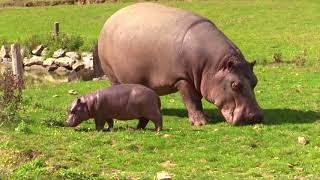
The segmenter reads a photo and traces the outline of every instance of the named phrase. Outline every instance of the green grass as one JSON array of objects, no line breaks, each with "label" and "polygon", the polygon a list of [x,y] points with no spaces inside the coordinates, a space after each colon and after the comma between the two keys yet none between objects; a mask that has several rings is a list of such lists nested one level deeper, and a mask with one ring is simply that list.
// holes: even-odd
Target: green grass
[{"label": "green grass", "polygon": [[[304,1],[296,0],[289,0],[277,1],[267,0],[263,1],[257,0],[229,0],[225,1],[214,0],[210,1],[199,1],[190,3],[179,1],[165,1],[162,3],[172,6],[188,9],[207,17],[213,21],[220,29],[238,45],[248,59],[256,59],[259,61],[268,60],[270,62],[274,53],[280,53],[285,60],[291,60],[302,54],[306,49],[309,62],[316,62],[320,57],[320,49],[319,45],[320,39],[319,33],[320,25],[320,13],[317,12],[320,8],[320,3],[316,0],[308,0]],[[59,20],[62,32],[79,34],[85,38],[87,47],[91,47],[91,43],[96,40],[101,29],[107,18],[117,10],[130,4],[131,3],[108,3],[106,4],[79,6],[66,6],[46,7],[24,8],[12,8],[0,9],[0,37],[5,38],[11,41],[21,39],[25,39],[32,34],[37,34],[46,33],[52,31],[54,22]]]},{"label": "green grass", "polygon": [[[24,96],[26,101],[22,116],[31,132],[25,131],[15,131],[17,124],[7,125],[0,127],[0,176],[10,175],[12,179],[16,177],[61,178],[93,178],[102,179],[109,178],[122,179],[130,177],[144,179],[151,179],[160,171],[166,171],[172,174],[175,179],[250,178],[291,178],[306,177],[312,179],[319,178],[320,160],[320,138],[319,134],[320,124],[320,72],[318,68],[310,67],[298,67],[294,65],[283,64],[277,65],[258,66],[255,70],[260,81],[256,89],[257,100],[264,109],[265,117],[264,123],[252,126],[234,127],[225,122],[215,107],[211,104],[204,102],[204,106],[211,121],[209,125],[200,127],[193,127],[189,125],[185,109],[179,94],[173,94],[161,97],[163,110],[164,128],[161,133],[157,134],[151,130],[154,126],[151,122],[145,131],[133,131],[128,127],[133,127],[137,124],[136,120],[124,122],[119,120],[115,124],[115,132],[94,132],[94,124],[92,120],[82,124],[76,129],[61,127],[61,123],[66,119],[66,109],[75,97],[67,93],[69,89],[74,89],[82,95],[110,84],[104,81],[61,84],[32,85],[24,91]],[[305,136],[311,142],[305,146],[297,143],[298,136]],[[170,167],[162,167],[161,162],[170,161],[177,165]]]},{"label": "green grass", "polygon": [[[209,125],[200,127],[189,126],[187,115],[179,93],[161,97],[164,128],[160,135],[152,131],[153,123],[149,123],[147,131],[134,131],[130,128],[137,124],[136,120],[124,122],[119,120],[115,124],[115,132],[95,132],[93,120],[86,122],[76,129],[63,127],[63,123],[66,119],[66,109],[75,97],[68,94],[68,90],[74,89],[82,95],[108,85],[106,81],[59,84],[49,84],[29,85],[24,92],[24,106],[21,116],[25,123],[17,124],[7,124],[0,126],[0,179],[8,176],[12,179],[20,178],[61,179],[125,179],[130,177],[134,179],[151,179],[160,171],[167,171],[176,179],[254,179],[258,178],[271,179],[290,179],[297,178],[315,179],[320,178],[320,133],[320,67],[320,37],[318,32],[320,21],[318,10],[320,6],[317,0],[301,1],[273,1],[269,0],[263,1],[230,0],[222,2],[218,1],[184,2],[171,1],[164,4],[192,10],[209,18],[238,45],[248,59],[257,59],[259,63],[255,70],[259,82],[255,91],[258,102],[264,110],[265,120],[263,124],[251,126],[234,127],[225,122],[217,109],[211,104],[204,101],[204,108],[211,121]],[[32,34],[51,32],[53,21],[59,21],[63,32],[82,35],[88,44],[96,39],[105,20],[114,12],[129,3],[113,3],[109,4],[84,6],[68,6],[0,9],[0,36],[11,41],[26,38]],[[306,66],[297,66],[293,63],[267,64],[263,65],[264,60],[271,62],[274,53],[280,54],[285,61],[306,59]],[[305,136],[310,142],[306,145],[297,144],[298,136]],[[160,166],[164,161],[171,161],[176,166],[168,167]],[[302,53],[306,50],[307,54]]]}]

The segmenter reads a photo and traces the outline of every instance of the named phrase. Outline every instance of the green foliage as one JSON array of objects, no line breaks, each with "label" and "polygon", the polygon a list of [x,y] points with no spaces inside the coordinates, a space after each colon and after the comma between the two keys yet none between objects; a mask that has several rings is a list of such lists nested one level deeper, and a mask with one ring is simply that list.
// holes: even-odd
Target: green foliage
[{"label": "green foliage", "polygon": [[15,129],[16,132],[27,133],[31,133],[31,130],[26,122],[22,120]]},{"label": "green foliage", "polygon": [[90,176],[89,176],[83,172],[78,171],[80,170],[66,169],[61,169],[58,173],[58,177],[64,179],[72,179],[85,180],[90,178]]},{"label": "green foliage", "polygon": [[15,170],[15,174],[16,178],[25,179],[29,179],[32,177],[36,177],[38,178],[43,176],[49,173],[46,167],[45,162],[43,159],[36,159],[32,161],[22,165]]},{"label": "green foliage", "polygon": [[42,121],[42,125],[43,124],[49,127],[65,127],[66,116],[65,114],[67,113],[63,112],[65,113],[56,114],[58,113],[52,113]]}]

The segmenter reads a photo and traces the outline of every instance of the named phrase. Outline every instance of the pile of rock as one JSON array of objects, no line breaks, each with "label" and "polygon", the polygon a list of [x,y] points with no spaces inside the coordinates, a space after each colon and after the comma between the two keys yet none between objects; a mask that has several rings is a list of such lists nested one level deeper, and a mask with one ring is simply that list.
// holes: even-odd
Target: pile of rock
[{"label": "pile of rock", "polygon": [[[84,52],[80,55],[76,52],[67,52],[63,49],[59,49],[53,53],[52,57],[48,58],[45,58],[49,49],[44,45],[38,45],[32,52],[32,58],[25,57],[24,50],[21,50],[22,57],[24,57],[23,61],[24,69],[27,71],[39,70],[46,71],[50,73],[55,73],[62,76],[69,76],[68,79],[69,81],[78,80],[91,80],[94,78],[93,63],[93,53],[89,52]],[[0,62],[11,62],[10,54],[10,50],[7,46],[2,46],[0,53]]]}]

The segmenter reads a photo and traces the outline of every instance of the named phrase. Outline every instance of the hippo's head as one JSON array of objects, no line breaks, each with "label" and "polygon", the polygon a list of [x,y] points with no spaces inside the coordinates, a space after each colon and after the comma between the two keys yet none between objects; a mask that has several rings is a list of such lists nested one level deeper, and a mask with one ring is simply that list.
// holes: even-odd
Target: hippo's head
[{"label": "hippo's head", "polygon": [[67,125],[70,127],[75,127],[81,123],[82,121],[87,120],[90,118],[90,117],[87,105],[85,102],[81,102],[83,101],[79,98],[72,103],[72,104],[68,112],[68,116]]},{"label": "hippo's head", "polygon": [[256,100],[254,92],[254,89],[257,84],[257,79],[253,71],[253,67],[256,62],[249,63],[244,60],[240,60],[232,56],[228,58],[219,64],[217,71],[214,73],[208,73],[205,78],[205,82],[201,84],[201,92],[204,97],[209,101],[213,103],[221,110],[222,114],[226,120],[228,122],[235,125],[252,124],[261,122],[263,119],[263,113]]}]

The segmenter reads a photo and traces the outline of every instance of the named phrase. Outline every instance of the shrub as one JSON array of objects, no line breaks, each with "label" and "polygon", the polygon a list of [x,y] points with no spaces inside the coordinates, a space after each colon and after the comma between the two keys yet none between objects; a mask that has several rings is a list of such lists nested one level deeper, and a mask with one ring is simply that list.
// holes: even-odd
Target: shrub
[{"label": "shrub", "polygon": [[17,78],[10,69],[6,69],[3,74],[0,74],[0,124],[4,124],[3,123],[8,121],[12,122],[18,120],[18,113],[20,109],[22,101],[22,91],[24,83],[22,79],[21,78]]}]

